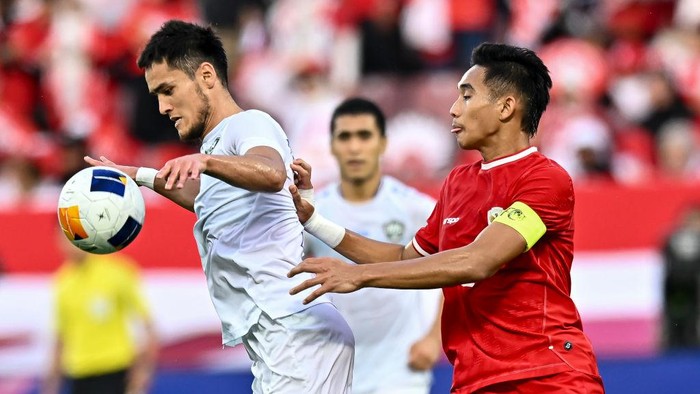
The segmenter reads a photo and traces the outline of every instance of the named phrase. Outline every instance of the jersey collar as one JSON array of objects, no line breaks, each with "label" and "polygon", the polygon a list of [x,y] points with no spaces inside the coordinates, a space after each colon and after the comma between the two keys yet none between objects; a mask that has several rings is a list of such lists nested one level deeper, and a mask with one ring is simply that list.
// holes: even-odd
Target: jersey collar
[{"label": "jersey collar", "polygon": [[533,153],[537,152],[537,147],[533,146],[526,149],[516,154],[491,161],[492,162],[481,162],[481,170],[488,170],[496,167],[502,165],[516,161],[529,155]]}]

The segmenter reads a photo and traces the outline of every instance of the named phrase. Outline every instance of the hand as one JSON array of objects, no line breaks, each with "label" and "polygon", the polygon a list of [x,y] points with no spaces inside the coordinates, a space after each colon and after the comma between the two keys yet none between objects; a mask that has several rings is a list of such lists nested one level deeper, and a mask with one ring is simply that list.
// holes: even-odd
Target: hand
[{"label": "hand", "polygon": [[322,295],[329,292],[342,293],[347,293],[355,291],[361,288],[361,266],[352,265],[333,258],[307,258],[289,272],[287,276],[291,278],[296,275],[303,272],[312,273],[316,274],[314,278],[306,280],[291,290],[289,294],[293,295],[317,285],[322,285],[303,300],[305,305]]},{"label": "hand", "polygon": [[302,190],[313,189],[313,185],[311,181],[311,173],[312,169],[310,165],[302,159],[295,159],[290,165],[291,168],[294,174],[294,182],[297,187]]},{"label": "hand", "polygon": [[309,200],[304,198],[300,195],[299,190],[296,185],[290,185],[289,190],[292,196],[293,202],[295,206],[297,214],[299,220],[302,224],[306,223],[313,214],[315,210],[314,206]]},{"label": "hand", "polygon": [[408,364],[411,369],[415,371],[424,371],[432,369],[432,368],[439,359],[442,349],[440,340],[431,335],[427,335],[416,342],[411,346],[409,353],[409,360]]},{"label": "hand", "polygon": [[92,166],[105,166],[117,169],[125,173],[133,179],[135,179],[138,167],[131,166],[119,165],[109,160],[104,156],[100,156],[100,160],[97,160],[89,156],[85,156],[84,159],[86,162]]},{"label": "hand", "polygon": [[181,190],[184,186],[186,181],[199,179],[200,175],[206,170],[207,160],[207,156],[202,154],[193,154],[189,155],[183,156],[168,161],[160,170],[155,178],[166,180],[164,188],[170,191],[174,186]]}]

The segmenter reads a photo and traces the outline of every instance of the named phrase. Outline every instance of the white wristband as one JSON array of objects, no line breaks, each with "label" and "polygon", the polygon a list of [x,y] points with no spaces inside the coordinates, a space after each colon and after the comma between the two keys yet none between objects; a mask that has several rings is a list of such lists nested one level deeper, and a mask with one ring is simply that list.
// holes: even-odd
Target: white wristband
[{"label": "white wristband", "polygon": [[314,194],[314,189],[312,188],[310,189],[298,189],[299,194],[302,199],[307,201],[308,202],[309,202],[313,207],[315,203]]},{"label": "white wristband", "polygon": [[304,224],[305,230],[332,248],[334,248],[341,242],[345,235],[346,231],[343,227],[335,223],[334,223],[320,215],[316,210],[312,215]]},{"label": "white wristband", "polygon": [[147,187],[153,190],[154,188],[154,184],[155,180],[158,170],[151,168],[143,167],[139,167],[136,174],[135,180],[138,185]]}]

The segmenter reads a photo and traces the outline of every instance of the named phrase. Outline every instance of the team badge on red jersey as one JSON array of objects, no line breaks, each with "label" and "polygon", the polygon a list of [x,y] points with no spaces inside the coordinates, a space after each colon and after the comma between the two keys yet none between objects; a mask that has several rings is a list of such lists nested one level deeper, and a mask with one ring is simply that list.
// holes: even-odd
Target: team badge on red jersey
[{"label": "team badge on red jersey", "polygon": [[487,213],[487,223],[490,224],[495,220],[495,218],[499,216],[504,210],[503,208],[499,207],[492,207]]}]

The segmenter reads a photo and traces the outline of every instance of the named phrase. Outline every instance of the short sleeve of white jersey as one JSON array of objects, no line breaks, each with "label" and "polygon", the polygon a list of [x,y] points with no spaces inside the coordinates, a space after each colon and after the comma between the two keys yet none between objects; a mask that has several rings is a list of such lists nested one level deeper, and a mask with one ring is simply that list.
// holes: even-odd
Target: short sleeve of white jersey
[{"label": "short sleeve of white jersey", "polygon": [[223,135],[223,146],[227,153],[240,156],[244,155],[249,149],[259,146],[266,146],[275,149],[283,158],[290,153],[289,143],[286,135],[279,124],[271,117],[264,112],[256,110],[248,110],[238,115],[235,122],[230,123],[228,132]]}]

